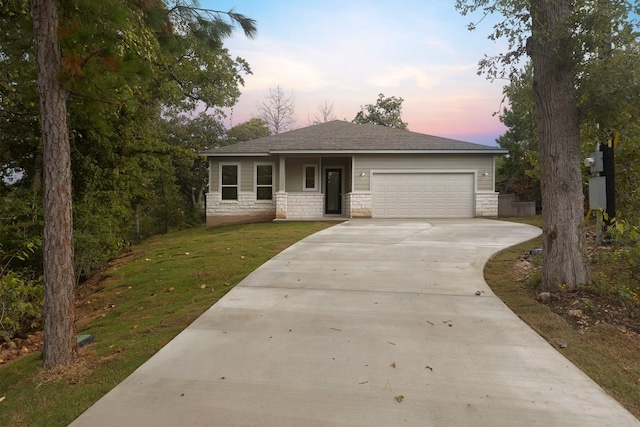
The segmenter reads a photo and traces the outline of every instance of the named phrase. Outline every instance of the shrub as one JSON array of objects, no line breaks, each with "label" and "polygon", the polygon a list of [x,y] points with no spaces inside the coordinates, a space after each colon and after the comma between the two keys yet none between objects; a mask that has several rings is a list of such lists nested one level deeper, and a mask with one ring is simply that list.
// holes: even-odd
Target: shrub
[{"label": "shrub", "polygon": [[7,253],[0,247],[0,337],[7,341],[11,340],[16,334],[24,334],[40,326],[42,319],[42,312],[44,291],[41,277],[26,269],[13,271],[11,265],[14,260],[25,261],[40,247],[40,242],[32,242],[27,244],[25,249],[11,253]]}]

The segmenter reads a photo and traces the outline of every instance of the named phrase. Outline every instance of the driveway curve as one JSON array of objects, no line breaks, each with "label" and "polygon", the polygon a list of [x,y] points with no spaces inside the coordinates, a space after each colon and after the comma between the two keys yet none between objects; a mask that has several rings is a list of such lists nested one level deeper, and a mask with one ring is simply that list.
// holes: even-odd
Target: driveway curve
[{"label": "driveway curve", "polygon": [[329,426],[640,426],[640,422],[519,319],[491,291],[483,279],[482,269],[489,257],[500,250],[537,236],[541,230],[526,225],[490,220],[367,220],[352,220],[321,231],[293,245],[256,270],[140,368],[78,418],[71,426]]}]

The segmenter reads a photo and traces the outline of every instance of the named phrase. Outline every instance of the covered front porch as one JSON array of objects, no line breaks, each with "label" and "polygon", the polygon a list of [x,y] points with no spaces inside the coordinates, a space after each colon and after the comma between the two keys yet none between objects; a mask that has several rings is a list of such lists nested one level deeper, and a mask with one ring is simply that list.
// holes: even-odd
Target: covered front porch
[{"label": "covered front porch", "polygon": [[[276,219],[302,219],[342,217],[362,216],[353,211],[353,207],[358,205],[354,203],[353,184],[353,156],[317,156],[309,157],[280,155],[278,169],[279,173],[277,189],[274,194],[276,209],[275,215]],[[369,208],[368,216],[372,216]]]}]

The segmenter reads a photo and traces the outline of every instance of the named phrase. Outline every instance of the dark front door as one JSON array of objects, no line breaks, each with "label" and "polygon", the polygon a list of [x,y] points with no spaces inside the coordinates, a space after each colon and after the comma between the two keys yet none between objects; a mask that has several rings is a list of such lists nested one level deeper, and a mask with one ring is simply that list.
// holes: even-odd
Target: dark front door
[{"label": "dark front door", "polygon": [[328,168],[325,172],[325,214],[342,214],[342,169],[336,169]]}]

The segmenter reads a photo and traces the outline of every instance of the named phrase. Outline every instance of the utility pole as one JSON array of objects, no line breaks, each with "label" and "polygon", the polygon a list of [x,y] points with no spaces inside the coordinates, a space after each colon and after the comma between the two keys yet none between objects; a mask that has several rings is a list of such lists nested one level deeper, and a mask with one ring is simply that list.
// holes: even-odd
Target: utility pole
[{"label": "utility pole", "polygon": [[615,194],[615,161],[614,152],[615,146],[614,139],[616,139],[613,130],[608,136],[606,143],[600,145],[600,150],[602,154],[603,170],[601,175],[605,177],[606,195],[606,213],[607,215],[604,221],[605,230],[611,225],[616,215]]}]

